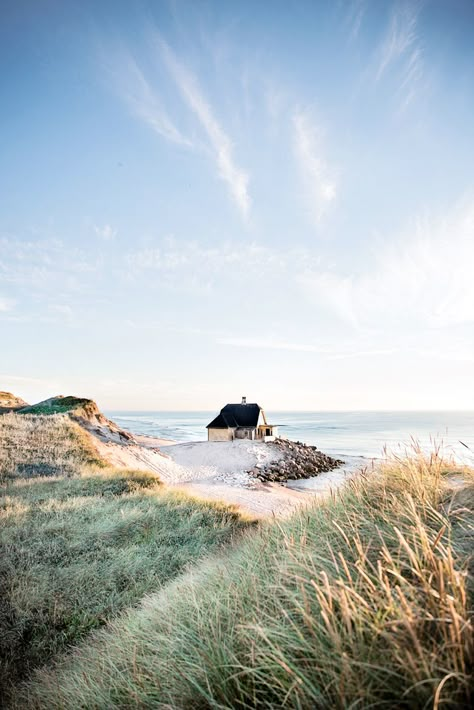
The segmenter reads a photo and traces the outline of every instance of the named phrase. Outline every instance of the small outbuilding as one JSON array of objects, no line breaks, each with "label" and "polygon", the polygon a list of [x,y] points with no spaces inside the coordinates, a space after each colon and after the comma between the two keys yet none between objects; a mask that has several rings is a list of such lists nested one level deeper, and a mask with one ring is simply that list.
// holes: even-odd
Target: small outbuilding
[{"label": "small outbuilding", "polygon": [[277,430],[277,426],[268,424],[264,411],[257,403],[247,403],[246,397],[242,397],[242,402],[239,404],[227,404],[220,412],[218,416],[207,425],[208,435],[208,441],[231,441],[235,439],[245,439],[267,441],[273,441],[278,434]]}]

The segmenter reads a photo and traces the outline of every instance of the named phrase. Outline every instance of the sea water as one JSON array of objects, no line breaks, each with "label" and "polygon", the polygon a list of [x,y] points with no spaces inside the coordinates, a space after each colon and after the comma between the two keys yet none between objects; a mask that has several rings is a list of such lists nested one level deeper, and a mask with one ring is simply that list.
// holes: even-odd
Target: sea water
[{"label": "sea water", "polygon": [[[342,458],[346,456],[364,457],[369,459],[383,456],[384,448],[402,454],[415,441],[426,451],[441,445],[460,460],[474,465],[474,412],[437,411],[423,412],[298,412],[266,411],[267,420],[272,424],[278,424],[280,436],[316,446],[326,453]],[[182,412],[160,411],[153,412],[127,411],[108,411],[107,415],[125,429],[137,434],[144,434],[180,442],[201,441],[207,439],[206,425],[216,416],[217,412]]]}]

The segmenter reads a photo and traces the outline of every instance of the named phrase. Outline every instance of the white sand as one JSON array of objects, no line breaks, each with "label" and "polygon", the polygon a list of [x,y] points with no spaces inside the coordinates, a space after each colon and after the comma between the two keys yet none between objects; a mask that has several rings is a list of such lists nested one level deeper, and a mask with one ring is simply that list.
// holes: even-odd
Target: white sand
[{"label": "white sand", "polygon": [[199,498],[217,500],[237,506],[241,511],[257,517],[282,516],[317,497],[327,496],[351,477],[358,468],[362,468],[360,461],[350,461],[348,465],[310,479],[290,482],[286,485],[275,483],[261,483],[246,472],[253,467],[281,458],[281,452],[270,444],[249,441],[172,443],[150,437],[135,437],[135,443],[117,443],[115,439],[106,441],[101,434],[95,441],[99,454],[115,466],[154,471],[166,485],[183,490]]},{"label": "white sand", "polygon": [[188,474],[187,480],[212,479],[228,485],[249,486],[255,485],[255,480],[245,472],[258,464],[265,464],[282,457],[280,453],[273,447],[260,442],[238,440],[230,442],[195,442],[176,444],[171,447],[161,447],[161,451],[169,455],[172,460],[187,470]]},{"label": "white sand", "polygon": [[154,448],[164,446],[168,446],[175,445],[177,442],[167,439],[155,437],[149,435],[143,434],[134,434],[133,436],[134,440],[143,446],[150,448]]}]

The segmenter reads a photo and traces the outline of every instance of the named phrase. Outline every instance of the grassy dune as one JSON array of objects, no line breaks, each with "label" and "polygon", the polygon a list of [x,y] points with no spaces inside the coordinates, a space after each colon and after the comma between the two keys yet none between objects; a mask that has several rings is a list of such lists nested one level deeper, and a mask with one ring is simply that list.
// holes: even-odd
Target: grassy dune
[{"label": "grassy dune", "polygon": [[448,484],[456,470],[434,454],[428,461],[419,454],[410,459],[397,461],[346,489],[343,494],[295,515],[283,522],[270,524],[246,538],[224,558],[209,560],[146,598],[140,608],[130,609],[52,668],[40,670],[16,698],[20,706],[47,708],[114,708],[143,707],[182,708],[346,708],[350,707],[429,708],[465,707],[470,703],[474,657],[472,626],[472,552],[474,536],[474,475],[463,470],[455,488]]},{"label": "grassy dune", "polygon": [[[239,535],[249,524],[229,508],[167,493],[153,474],[110,468],[98,459],[88,435],[65,415],[36,416],[8,414],[0,417],[0,678],[8,705],[14,708],[231,708],[466,707],[472,700],[474,656],[472,617],[473,603],[474,473],[445,462],[435,453],[427,460],[418,451],[410,458],[394,461],[321,504]],[[225,555],[215,554],[233,540]]]},{"label": "grassy dune", "polygon": [[88,435],[65,415],[39,416],[7,414],[0,417],[0,687],[8,695],[13,685],[26,678],[33,668],[46,663],[127,607],[137,604],[146,593],[155,592],[198,559],[218,550],[248,525],[231,508],[196,501],[183,495],[166,493],[154,474],[110,468],[98,459]]},{"label": "grassy dune", "polygon": [[104,466],[93,447],[89,436],[67,416],[36,416],[10,413],[0,416],[0,483],[12,479],[57,475],[61,477],[80,475],[84,468],[91,465]]}]

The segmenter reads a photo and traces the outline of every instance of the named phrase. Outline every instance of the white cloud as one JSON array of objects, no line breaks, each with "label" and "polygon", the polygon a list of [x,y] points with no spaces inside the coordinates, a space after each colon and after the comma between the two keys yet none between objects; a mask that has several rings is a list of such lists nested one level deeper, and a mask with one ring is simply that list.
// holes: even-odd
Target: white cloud
[{"label": "white cloud", "polygon": [[407,1],[396,4],[391,14],[388,30],[377,50],[376,55],[375,80],[377,84],[391,68],[397,67],[401,75],[401,79],[398,89],[401,111],[405,108],[417,94],[423,75],[423,54],[417,30],[418,16],[421,4]]},{"label": "white cloud", "polygon": [[346,323],[362,327],[411,331],[424,328],[442,328],[474,322],[474,280],[472,271],[474,260],[474,200],[460,203],[445,217],[426,216],[418,218],[401,234],[387,242],[374,245],[375,253],[373,258],[367,260],[365,270],[358,273],[346,274],[334,271],[308,271],[298,277],[300,285],[313,302],[327,309]]},{"label": "white cloud", "polygon": [[336,199],[337,189],[335,177],[323,156],[322,138],[321,131],[313,122],[308,114],[299,110],[293,115],[294,137],[294,145],[295,155],[298,162],[304,183],[305,192],[311,214],[315,222],[319,223],[331,204]]},{"label": "white cloud", "polygon": [[160,95],[147,79],[143,72],[129,53],[124,51],[113,55],[115,59],[113,65],[108,64],[108,71],[114,78],[114,83],[118,93],[136,115],[144,121],[159,135],[169,141],[188,148],[193,146],[193,142],[182,134],[164,109]]},{"label": "white cloud", "polygon": [[41,239],[37,241],[26,241],[18,238],[0,237],[0,279],[7,283],[39,288],[43,290],[58,289],[60,285],[71,290],[82,287],[86,275],[95,275],[99,267],[99,260],[86,251],[70,245],[64,241],[56,239]]},{"label": "white cloud", "polygon": [[349,7],[345,20],[345,24],[348,26],[350,38],[353,42],[356,40],[359,34],[363,19],[367,10],[367,0],[354,0]]},{"label": "white cloud", "polygon": [[127,274],[141,274],[147,271],[159,271],[162,276],[160,282],[167,278],[176,289],[185,287],[193,280],[199,283],[208,285],[217,279],[223,282],[250,279],[255,282],[255,276],[266,277],[283,276],[286,280],[288,272],[297,273],[307,268],[316,268],[320,258],[307,249],[294,248],[286,249],[271,248],[255,242],[248,244],[243,249],[241,243],[236,241],[224,242],[215,246],[205,246],[195,241],[177,240],[172,237],[166,237],[156,246],[131,251],[125,254],[125,260],[128,266]]},{"label": "white cloud", "polygon": [[[155,33],[162,57],[169,72],[181,96],[205,132],[216,163],[219,177],[227,184],[231,195],[245,219],[249,216],[251,202],[248,189],[249,176],[235,161],[232,142],[217,119],[209,101],[205,98],[196,78],[177,58],[169,46],[159,35]],[[107,72],[112,78],[118,94],[130,107],[134,114],[143,120],[159,135],[169,141],[186,148],[198,148],[196,142],[185,136],[164,108],[162,97],[154,85],[127,50],[112,53],[114,58],[113,65],[108,58],[104,63],[107,68]]]},{"label": "white cloud", "polygon": [[234,159],[232,143],[215,116],[211,106],[204,96],[194,75],[179,62],[170,48],[164,41],[160,40],[163,56],[181,94],[207,134],[215,158],[219,176],[227,183],[231,194],[239,208],[244,218],[248,217],[251,204],[248,188],[249,177],[247,173],[237,165]]},{"label": "white cloud", "polygon": [[102,226],[94,225],[94,230],[95,234],[106,241],[110,241],[114,239],[117,235],[117,230],[113,228],[110,224],[105,224]]},{"label": "white cloud", "polygon": [[253,349],[310,353],[318,354],[323,356],[328,359],[341,359],[373,357],[384,356],[392,354],[397,351],[392,348],[381,348],[355,349],[352,342],[338,340],[338,342],[324,345],[311,343],[298,342],[294,342],[277,338],[270,336],[246,337],[224,336],[219,336],[215,339],[217,344],[247,349]]},{"label": "white cloud", "polygon": [[410,54],[405,66],[404,76],[399,88],[400,102],[400,109],[402,112],[418,94],[423,76],[423,61],[421,49],[417,46]]}]

